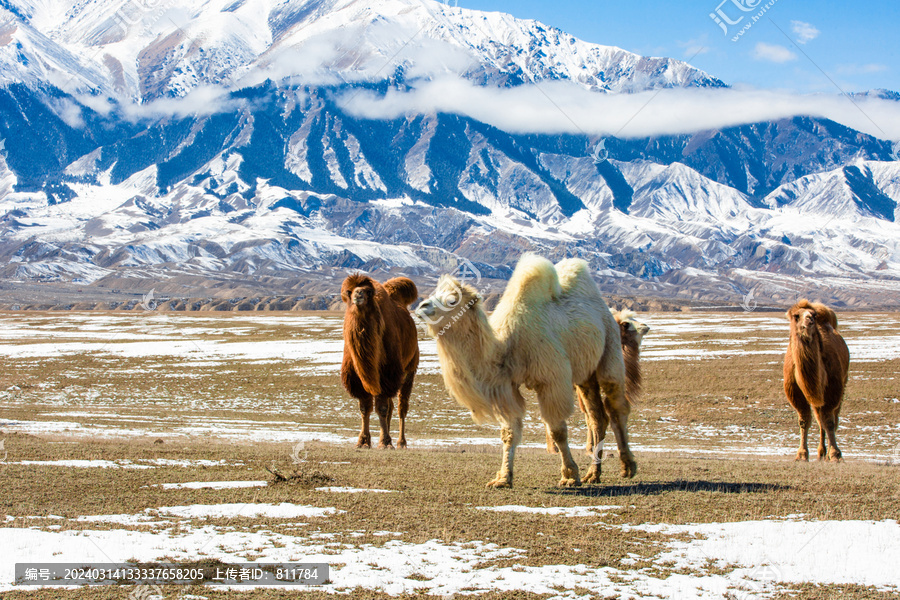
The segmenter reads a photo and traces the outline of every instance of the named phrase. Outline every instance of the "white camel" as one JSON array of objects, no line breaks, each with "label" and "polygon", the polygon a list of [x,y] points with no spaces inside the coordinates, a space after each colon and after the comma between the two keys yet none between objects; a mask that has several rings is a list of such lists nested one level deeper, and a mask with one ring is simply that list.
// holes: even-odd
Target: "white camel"
[{"label": "white camel", "polygon": [[[601,390],[614,401],[609,404],[625,408],[610,417],[618,443],[623,476],[630,477],[636,473],[636,464],[628,446],[627,431],[628,404],[625,398],[626,378],[619,328],[582,259],[566,259],[556,265],[534,254],[525,254],[520,260],[491,318],[486,317],[479,292],[447,275],[441,277],[434,295],[421,303],[416,312],[435,337],[445,385],[453,397],[471,412],[476,423],[499,422],[504,449],[502,467],[488,487],[512,487],[515,448],[521,441],[525,402],[519,387],[523,385],[537,393],[541,415],[560,453],[562,462],[560,486],[580,485],[579,471],[568,446],[566,419],[574,412],[573,385],[582,393],[586,417],[595,439],[601,439],[600,425],[605,419]],[[583,480],[591,483],[599,479],[599,465],[591,464]]]}]

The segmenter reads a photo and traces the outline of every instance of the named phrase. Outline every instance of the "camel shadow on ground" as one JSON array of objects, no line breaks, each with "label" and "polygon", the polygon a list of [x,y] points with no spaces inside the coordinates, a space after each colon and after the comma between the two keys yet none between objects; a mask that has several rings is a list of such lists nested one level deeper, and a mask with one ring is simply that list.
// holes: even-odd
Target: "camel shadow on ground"
[{"label": "camel shadow on ground", "polygon": [[657,495],[669,492],[717,492],[730,494],[761,493],[790,489],[789,486],[765,483],[697,481],[676,480],[665,482],[642,482],[624,485],[585,485],[574,488],[560,488],[548,490],[548,493],[566,496],[591,497],[609,497],[639,495],[647,496],[652,495]]}]

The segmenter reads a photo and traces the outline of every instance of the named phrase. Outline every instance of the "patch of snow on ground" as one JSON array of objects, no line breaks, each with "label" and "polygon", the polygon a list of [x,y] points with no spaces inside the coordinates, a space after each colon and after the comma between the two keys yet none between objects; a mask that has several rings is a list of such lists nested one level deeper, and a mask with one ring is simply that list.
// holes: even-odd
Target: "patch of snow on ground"
[{"label": "patch of snow on ground", "polygon": [[91,468],[134,469],[151,469],[151,466],[134,464],[126,460],[115,461],[103,460],[50,460],[46,461],[30,460],[12,462],[7,464],[12,464],[42,466],[55,466],[75,468]]},{"label": "patch of snow on ground", "polygon": [[363,493],[367,492],[376,493],[399,493],[395,490],[373,489],[346,487],[339,487],[333,486],[331,487],[320,487],[315,489],[318,491],[340,493]]},{"label": "patch of snow on ground", "polygon": [[240,488],[261,487],[267,485],[267,481],[222,481],[200,482],[170,483],[157,484],[164,489],[225,489]]},{"label": "patch of snow on ground", "polygon": [[158,513],[188,518],[226,518],[249,517],[285,518],[310,517],[322,517],[343,512],[331,507],[324,508],[286,503],[275,504],[255,503],[231,503],[231,504],[174,506],[155,509]]},{"label": "patch of snow on ground", "polygon": [[498,512],[510,512],[536,514],[571,517],[591,517],[603,512],[622,508],[621,506],[615,505],[584,506],[570,507],[531,507],[519,505],[505,505],[503,506],[486,506],[474,507],[478,510]]},{"label": "patch of snow on ground", "polygon": [[784,519],[772,520],[682,525],[643,525],[624,528],[671,534],[685,534],[699,536],[688,542],[672,542],[670,549],[657,557],[658,561],[674,561],[677,567],[696,568],[713,559],[719,566],[736,565],[743,567],[731,574],[739,577],[765,571],[775,582],[833,584],[855,584],[900,590],[900,573],[897,569],[897,559],[900,554],[900,525],[896,520],[874,521],[809,521]]},{"label": "patch of snow on ground", "polygon": [[[740,595],[744,590],[773,592],[780,582],[855,583],[892,591],[900,590],[895,561],[900,549],[900,528],[896,521],[807,521],[782,519],[749,522],[670,525],[620,526],[625,530],[645,530],[667,535],[684,534],[696,536],[688,541],[670,540],[655,560],[703,573],[710,561],[730,572],[710,575],[664,573],[661,579],[648,572],[581,565],[548,565],[540,567],[477,567],[480,562],[524,556],[524,550],[500,547],[478,541],[448,544],[435,540],[417,544],[395,540],[378,547],[366,544],[357,546],[263,531],[245,532],[210,526],[195,528],[190,526],[155,532],[115,530],[89,531],[45,531],[35,528],[0,528],[0,546],[6,550],[0,558],[0,590],[11,590],[15,563],[48,561],[69,562],[152,561],[167,558],[177,561],[213,558],[227,562],[246,560],[248,555],[261,562],[326,562],[336,566],[330,572],[331,585],[323,586],[323,591],[338,592],[360,587],[393,595],[422,592],[439,595],[520,590],[573,599],[576,586],[598,595],[625,598],[721,598],[727,593]],[[158,511],[173,510],[190,516],[231,513],[236,504],[216,507],[171,507]],[[315,507],[282,510],[283,505],[252,505],[278,509],[272,512],[280,516]],[[126,523],[128,515],[110,515]],[[133,516],[134,524],[145,524]]]}]

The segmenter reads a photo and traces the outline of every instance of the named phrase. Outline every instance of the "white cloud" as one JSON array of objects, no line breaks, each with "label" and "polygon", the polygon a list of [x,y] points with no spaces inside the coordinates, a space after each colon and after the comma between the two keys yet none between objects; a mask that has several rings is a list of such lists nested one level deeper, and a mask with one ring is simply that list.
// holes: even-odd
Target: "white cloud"
[{"label": "white cloud", "polygon": [[710,49],[707,45],[707,36],[703,34],[703,36],[683,42],[678,42],[678,46],[684,49],[684,57],[689,60],[702,54],[708,53]]},{"label": "white cloud", "polygon": [[73,128],[79,129],[84,127],[85,123],[83,119],[81,107],[71,100],[67,98],[57,100],[55,99],[49,101],[50,106],[59,117],[69,126]]},{"label": "white cloud", "polygon": [[218,86],[199,86],[190,91],[187,95],[179,98],[164,98],[143,104],[122,104],[123,112],[127,118],[134,120],[172,116],[179,118],[194,116],[204,116],[235,109],[244,101],[231,98],[227,90]]},{"label": "white cloud", "polygon": [[464,115],[513,133],[582,133],[629,138],[690,133],[745,124],[805,116],[827,118],[883,139],[900,140],[900,103],[877,99],[856,100],[857,107],[846,98],[838,95],[800,95],[784,92],[726,89],[671,89],[633,94],[601,94],[589,91],[569,82],[554,82],[508,88],[481,87],[457,78],[444,78],[418,84],[408,93],[392,90],[385,94],[351,92],[341,97],[338,102],[351,113],[365,118],[390,119],[410,114],[451,113]]},{"label": "white cloud", "polygon": [[778,63],[783,63],[795,60],[798,56],[786,47],[775,44],[769,44],[762,42],[758,42],[754,49],[753,56],[758,60],[763,60]]},{"label": "white cloud", "polygon": [[812,24],[801,21],[793,20],[791,23],[792,30],[797,38],[797,42],[801,44],[805,44],[819,36],[821,32],[814,26]]},{"label": "white cloud", "polygon": [[878,73],[888,71],[889,67],[883,64],[873,63],[867,64],[849,64],[839,65],[836,70],[838,74],[847,76],[850,75],[860,75]]}]

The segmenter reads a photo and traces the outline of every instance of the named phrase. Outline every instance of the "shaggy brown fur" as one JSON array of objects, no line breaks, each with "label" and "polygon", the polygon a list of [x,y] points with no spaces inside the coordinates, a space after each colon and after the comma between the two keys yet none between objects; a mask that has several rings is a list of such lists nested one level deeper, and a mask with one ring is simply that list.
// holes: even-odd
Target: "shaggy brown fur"
[{"label": "shaggy brown fur", "polygon": [[796,459],[807,461],[809,456],[807,440],[813,412],[821,430],[817,456],[821,460],[826,457],[826,436],[830,449],[827,453],[828,460],[839,461],[842,455],[836,443],[835,434],[845,387],[848,378],[849,352],[846,344],[837,329],[837,318],[833,311],[821,303],[812,303],[802,298],[786,313],[790,323],[790,339],[784,362],[784,388],[787,399],[797,412],[801,433],[801,442]]},{"label": "shaggy brown fur", "polygon": [[[629,405],[633,405],[639,397],[642,390],[642,374],[639,360],[640,356],[640,348],[643,336],[650,331],[649,326],[637,320],[637,316],[632,310],[611,311],[619,327],[626,372],[625,398]],[[599,426],[602,433],[600,439],[596,439],[585,414],[588,427],[586,442],[586,454],[593,455],[597,452],[597,460],[602,459],[602,445],[598,449],[597,444],[603,441],[610,416],[614,413],[614,408],[609,405],[609,399],[604,394],[604,414],[600,420]],[[549,453],[559,452],[547,430],[546,444]],[[581,393],[577,397],[578,406],[582,413],[586,413]]]},{"label": "shaggy brown fur", "polygon": [[381,432],[379,448],[393,447],[389,431],[394,404],[392,399],[399,394],[398,410],[400,422],[398,447],[406,447],[405,424],[411,390],[419,359],[419,355],[416,326],[407,308],[418,296],[415,284],[407,278],[400,277],[389,280],[383,285],[363,274],[355,274],[346,278],[342,286],[341,295],[346,307],[344,323],[344,356],[341,370],[342,382],[348,393],[359,401],[362,423],[357,447],[371,447],[369,420],[373,405],[379,417]]}]

